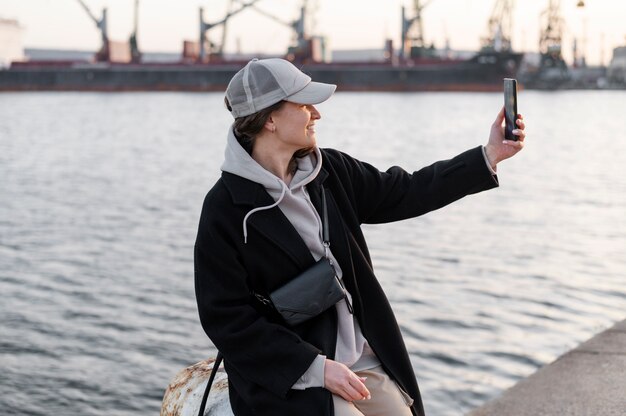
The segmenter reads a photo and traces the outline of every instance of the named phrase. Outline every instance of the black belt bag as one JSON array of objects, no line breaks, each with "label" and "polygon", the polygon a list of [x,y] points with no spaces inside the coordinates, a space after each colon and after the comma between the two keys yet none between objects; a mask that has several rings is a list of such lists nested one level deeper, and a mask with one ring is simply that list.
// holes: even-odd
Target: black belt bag
[{"label": "black belt bag", "polygon": [[270,293],[269,299],[257,294],[254,295],[263,302],[272,305],[283,318],[288,325],[293,326],[299,324],[320,314],[345,298],[350,313],[352,313],[352,308],[347,296],[346,290],[336,273],[329,256],[329,250],[330,246],[329,237],[328,218],[325,192],[322,187],[323,221],[323,243],[325,250],[325,256],[308,269],[289,281],[284,285]]},{"label": "black belt bag", "polygon": [[325,257],[316,262],[313,266],[270,294],[270,298],[273,305],[287,323],[292,326],[299,324],[320,314],[346,297],[346,293],[329,260]]}]

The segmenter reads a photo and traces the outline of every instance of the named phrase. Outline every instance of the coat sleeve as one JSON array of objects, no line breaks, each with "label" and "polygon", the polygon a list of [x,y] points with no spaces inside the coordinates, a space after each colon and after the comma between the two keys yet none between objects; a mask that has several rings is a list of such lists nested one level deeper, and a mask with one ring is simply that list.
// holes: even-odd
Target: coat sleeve
[{"label": "coat sleeve", "polygon": [[380,223],[396,221],[421,215],[449,204],[467,195],[493,188],[498,186],[498,181],[486,164],[481,147],[480,146],[460,154],[452,159],[439,161],[412,173],[408,172],[397,166],[392,167],[385,172],[380,171],[371,165],[357,160],[341,152],[331,151],[327,153],[331,162],[343,177],[344,188],[350,190],[353,206],[360,223]]},{"label": "coat sleeve", "polygon": [[294,384],[308,368],[321,351],[312,345],[304,341],[294,332],[280,325],[271,322],[263,316],[252,306],[250,291],[246,280],[247,274],[235,247],[223,235],[218,226],[204,219],[204,208],[194,252],[195,288],[201,324],[206,333],[223,355],[226,362],[242,376],[281,397],[285,397]]}]

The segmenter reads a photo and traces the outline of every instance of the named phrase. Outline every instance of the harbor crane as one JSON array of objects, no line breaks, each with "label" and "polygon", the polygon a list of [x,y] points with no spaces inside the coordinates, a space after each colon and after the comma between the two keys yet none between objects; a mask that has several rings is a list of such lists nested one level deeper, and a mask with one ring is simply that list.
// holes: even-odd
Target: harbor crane
[{"label": "harbor crane", "polygon": [[297,61],[305,60],[310,56],[309,45],[309,37],[306,33],[305,27],[305,23],[307,12],[307,0],[303,0],[302,5],[300,8],[300,13],[298,18],[292,21],[285,21],[253,5],[252,8],[258,13],[276,22],[293,30],[295,36],[294,40],[295,44],[296,45],[288,48],[288,58]]},{"label": "harbor crane", "polygon": [[[219,44],[216,52],[218,56],[222,57],[224,52],[224,49],[226,41],[227,30],[228,26],[227,25],[228,21],[225,21],[223,25],[222,26],[222,33],[221,40],[220,44]],[[228,9],[227,9],[229,14],[233,9],[233,7],[235,0],[231,0],[229,2]]]},{"label": "harbor crane", "polygon": [[108,60],[109,52],[109,40],[108,36],[107,13],[107,7],[103,8],[102,13],[102,17],[99,19],[95,16],[83,0],[77,0],[79,3],[87,13],[89,17],[93,20],[97,27],[100,31],[101,35],[102,46],[96,55],[96,61],[104,61]]},{"label": "harbor crane", "polygon": [[135,0],[134,19],[134,28],[129,39],[128,44],[124,42],[112,42],[108,35],[108,30],[107,7],[103,8],[101,18],[96,17],[83,0],[77,0],[82,7],[100,30],[102,44],[95,56],[96,61],[101,62],[131,62],[138,63],[141,59],[141,54],[138,47],[137,37],[138,23],[138,10],[139,0]]},{"label": "harbor crane", "polygon": [[[548,7],[540,13],[540,21],[539,58],[538,65],[529,67],[526,73],[522,75],[526,80],[522,80],[525,84],[534,88],[547,89],[555,89],[569,84],[573,79],[573,75],[563,58],[562,51],[562,44],[565,22],[561,14],[561,0],[548,0]],[[574,40],[574,63],[576,66],[577,50],[576,40]],[[578,8],[585,7],[585,1],[579,0],[575,3]]]},{"label": "harbor crane", "polygon": [[300,17],[293,21],[288,22],[281,19],[253,5],[252,8],[253,9],[260,14],[278,23],[288,27],[295,31],[296,37],[296,41],[299,43],[306,38],[305,33],[306,0],[304,1],[302,6],[300,9]]},{"label": "harbor crane", "polygon": [[562,40],[564,20],[561,16],[560,11],[560,0],[549,0],[548,8],[542,12],[541,17],[542,22],[541,27],[539,47],[541,55],[541,67],[550,67],[565,68],[565,63],[562,56]]},{"label": "harbor crane", "polygon": [[[549,0],[548,8],[541,13],[541,27],[539,48],[542,55],[542,67],[545,54],[546,64],[550,66],[565,66],[561,52],[564,21],[560,14],[561,4],[561,0]],[[578,8],[586,7],[584,1],[580,0],[576,3]]]},{"label": "harbor crane", "polygon": [[423,34],[424,33],[422,19],[421,15],[423,10],[433,1],[431,0],[422,3],[418,0],[413,0],[413,7],[415,15],[411,18],[407,18],[405,7],[402,5],[401,28],[401,46],[399,52],[399,56],[402,61],[405,57],[412,58],[417,58],[432,55],[431,48],[426,47]]},{"label": "harbor crane", "polygon": [[512,24],[513,20],[512,13],[515,4],[515,0],[497,0],[494,5],[492,12],[487,25],[487,36],[482,39],[482,51],[508,52],[512,50],[511,43]]},{"label": "harbor crane", "polygon": [[138,32],[138,16],[139,0],[135,0],[134,7],[134,12],[133,31],[130,36],[129,41],[130,50],[131,56],[131,62],[136,63],[140,63],[142,55],[138,46],[137,34]]},{"label": "harbor crane", "polygon": [[[205,22],[204,17],[204,10],[201,6],[199,9],[199,16],[200,20],[199,29],[199,46],[200,48],[199,59],[202,63],[208,58],[206,57],[222,55],[224,46],[225,36],[223,31],[222,44],[220,45],[216,45],[208,38],[207,33],[210,30],[216,27],[222,26],[225,32],[225,25],[231,17],[252,6],[260,0],[251,0],[247,3],[242,3],[240,8],[228,11],[224,18],[216,22],[210,23]],[[229,10],[232,6],[232,0],[229,5]],[[208,47],[208,51],[206,50],[205,43]]]},{"label": "harbor crane", "polygon": [[[302,62],[307,60],[313,56],[311,48],[311,40],[306,31],[306,20],[308,7],[309,3],[308,0],[303,0],[298,19],[291,21],[286,21],[260,8],[254,4],[249,4],[250,8],[262,15],[276,22],[293,30],[295,35],[294,40],[295,45],[288,48],[287,58],[293,61]],[[242,0],[232,0],[242,5],[243,5]]]},{"label": "harbor crane", "polygon": [[571,78],[571,74],[562,56],[562,41],[564,20],[561,16],[560,8],[561,4],[561,0],[549,0],[547,9],[542,12],[540,16],[540,38],[539,42],[540,58],[539,65],[535,70],[529,71],[525,83],[537,88],[548,89],[555,89],[567,83]]}]

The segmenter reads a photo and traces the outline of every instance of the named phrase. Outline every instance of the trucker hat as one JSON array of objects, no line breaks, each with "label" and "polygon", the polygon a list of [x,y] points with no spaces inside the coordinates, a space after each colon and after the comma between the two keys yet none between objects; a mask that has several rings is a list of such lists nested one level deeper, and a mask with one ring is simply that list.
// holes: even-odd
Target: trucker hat
[{"label": "trucker hat", "polygon": [[328,99],[336,89],[336,85],[316,82],[312,81],[310,77],[302,72],[289,61],[277,58],[261,59],[254,58],[243,68],[235,74],[229,83],[226,92],[226,96],[232,109],[231,114],[236,118],[249,115],[257,112],[283,100],[301,104],[318,104]]}]

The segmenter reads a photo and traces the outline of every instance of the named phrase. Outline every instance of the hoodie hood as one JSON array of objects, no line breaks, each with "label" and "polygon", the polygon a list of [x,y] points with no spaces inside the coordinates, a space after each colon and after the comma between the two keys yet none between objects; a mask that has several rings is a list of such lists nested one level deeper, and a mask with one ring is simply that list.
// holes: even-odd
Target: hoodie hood
[{"label": "hoodie hood", "polygon": [[253,213],[279,206],[286,196],[296,195],[305,192],[304,186],[313,181],[320,172],[322,163],[322,156],[318,146],[314,147],[314,152],[302,158],[296,158],[297,169],[289,185],[255,161],[238,142],[231,126],[228,132],[225,159],[221,167],[222,171],[231,173],[262,185],[275,201],[275,203],[264,207],[258,207],[248,212],[243,223],[244,239],[247,243],[247,229],[246,224],[247,220]]}]

